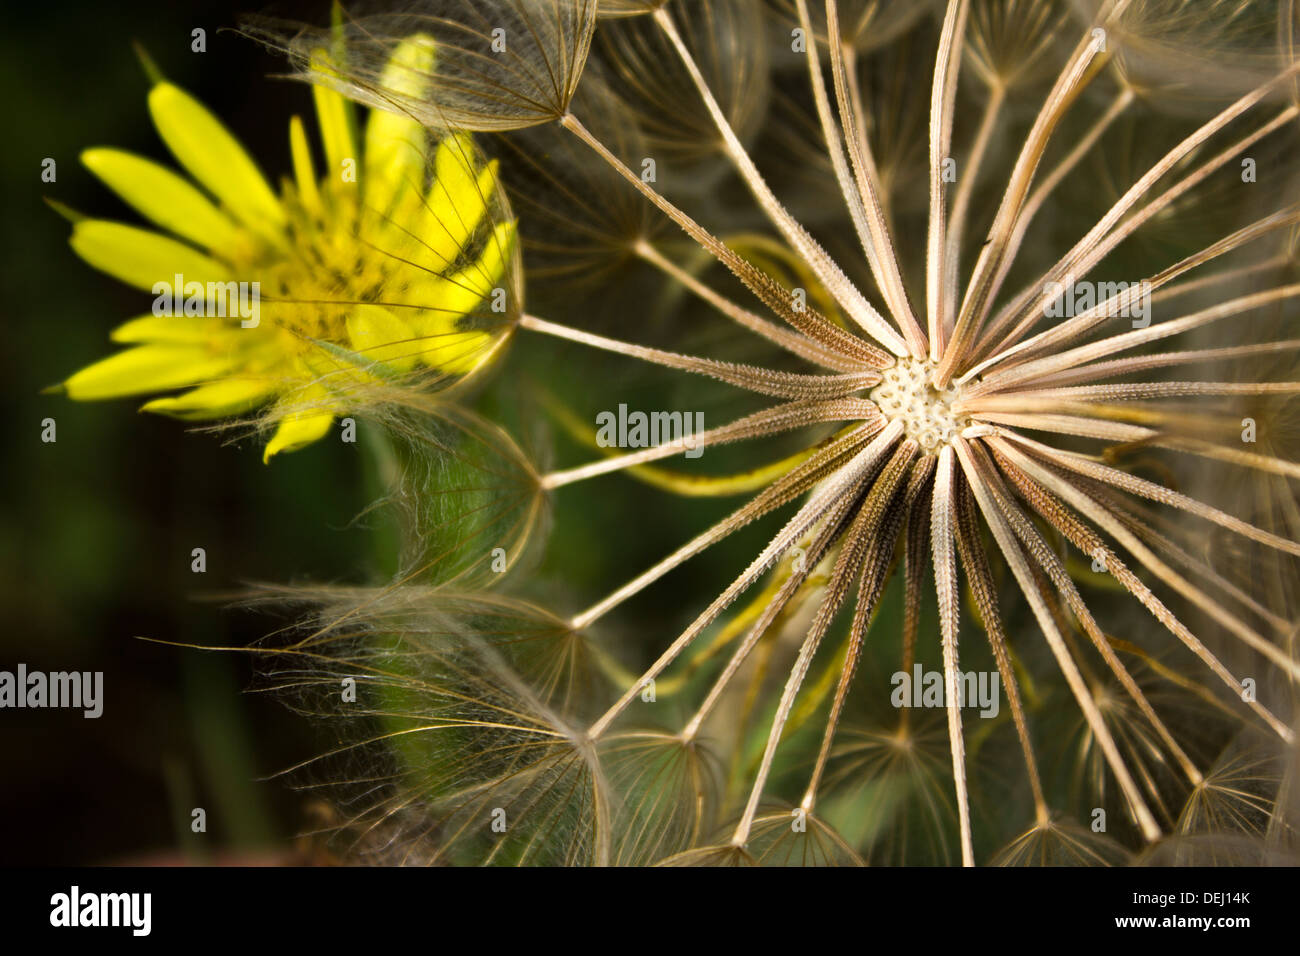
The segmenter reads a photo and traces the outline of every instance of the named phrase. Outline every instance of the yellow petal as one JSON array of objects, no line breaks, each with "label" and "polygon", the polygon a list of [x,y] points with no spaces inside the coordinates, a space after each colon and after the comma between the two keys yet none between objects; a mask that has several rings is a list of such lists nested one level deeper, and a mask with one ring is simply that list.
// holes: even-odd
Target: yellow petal
[{"label": "yellow petal", "polygon": [[494,335],[484,330],[445,331],[428,337],[428,341],[436,344],[436,349],[423,353],[420,357],[425,365],[454,376],[464,376],[474,371],[490,357]]},{"label": "yellow petal", "polygon": [[490,357],[494,334],[486,329],[458,329],[459,320],[477,307],[500,287],[513,251],[516,233],[514,223],[502,223],[495,228],[478,261],[452,276],[433,278],[409,289],[410,301],[426,306],[411,319],[415,333],[436,346],[421,354],[420,359],[425,365],[456,374],[468,374]]},{"label": "yellow petal", "polygon": [[[394,195],[409,184],[422,189],[426,135],[421,124],[407,114],[383,109],[372,109],[367,122],[365,140],[365,192],[367,205],[386,209]],[[415,98],[422,95],[428,84],[435,62],[434,41],[426,35],[416,34],[402,41],[395,50],[380,79],[380,89]]]},{"label": "yellow petal", "polygon": [[408,369],[414,365],[417,354],[424,343],[417,341],[411,327],[389,310],[373,305],[361,305],[352,310],[347,319],[347,327],[352,349],[369,361],[381,362],[400,371]]},{"label": "yellow petal", "polygon": [[[313,96],[327,162],[326,179],[333,185],[345,184],[342,176],[345,162],[351,161],[353,170],[356,171],[357,149],[354,134],[354,118],[351,103],[333,89],[315,82],[312,87]],[[311,60],[310,69],[325,76],[338,77],[338,73],[331,68],[323,53],[319,52]]]},{"label": "yellow petal", "polygon": [[312,215],[320,215],[321,203],[310,149],[300,117],[294,115],[290,124],[290,139],[292,158],[299,195],[304,208]]},{"label": "yellow petal", "polygon": [[232,378],[194,388],[178,396],[154,399],[143,405],[140,411],[148,411],[186,420],[202,420],[222,418],[244,413],[265,403],[274,393],[274,387],[265,380],[246,378]]},{"label": "yellow petal", "polygon": [[482,252],[478,260],[460,272],[464,282],[480,290],[485,297],[494,290],[504,285],[505,274],[511,263],[515,247],[517,230],[514,220],[497,224],[486,241]]},{"label": "yellow petal", "polygon": [[239,328],[237,319],[225,319],[201,316],[145,315],[128,321],[117,327],[110,335],[112,341],[127,344],[151,343],[160,344],[187,344],[191,345],[210,344],[216,339],[227,336],[232,349],[252,340],[248,337],[257,330]]},{"label": "yellow petal", "polygon": [[64,385],[69,398],[86,401],[120,397],[189,386],[219,377],[230,369],[231,357],[224,355],[215,355],[207,349],[168,345],[144,345],[115,354],[79,371],[67,379]]},{"label": "yellow petal", "polygon": [[236,225],[191,184],[176,173],[148,159],[115,149],[99,148],[85,150],[81,156],[83,164],[131,206],[156,224],[203,247],[219,251],[234,248],[240,241]]},{"label": "yellow petal", "polygon": [[[306,408],[288,413],[280,422],[274,434],[264,450],[263,461],[267,464],[271,457],[282,452],[297,450],[324,437],[330,429],[335,414],[331,409]],[[323,395],[323,388],[319,390]]]},{"label": "yellow petal", "polygon": [[70,242],[73,250],[91,266],[135,287],[150,290],[159,282],[173,283],[175,275],[183,274],[185,284],[193,281],[202,283],[227,281],[229,268],[188,245],[155,232],[111,221],[87,219],[74,224]]},{"label": "yellow petal", "polygon": [[278,238],[285,221],[283,208],[253,161],[237,140],[206,107],[177,87],[165,82],[156,85],[149,94],[149,105],[156,127],[168,148],[197,181],[226,205],[241,222],[268,238]]},{"label": "yellow petal", "polygon": [[435,158],[436,179],[429,192],[426,224],[419,231],[436,269],[445,268],[456,260],[486,212],[496,183],[496,162],[488,163],[476,176],[471,165],[474,156],[472,143],[467,136],[449,136],[440,143]]},{"label": "yellow petal", "polygon": [[499,223],[488,238],[479,259],[451,275],[430,277],[411,286],[409,296],[411,301],[445,317],[454,318],[467,314],[499,287],[513,252],[516,230],[513,222]]}]

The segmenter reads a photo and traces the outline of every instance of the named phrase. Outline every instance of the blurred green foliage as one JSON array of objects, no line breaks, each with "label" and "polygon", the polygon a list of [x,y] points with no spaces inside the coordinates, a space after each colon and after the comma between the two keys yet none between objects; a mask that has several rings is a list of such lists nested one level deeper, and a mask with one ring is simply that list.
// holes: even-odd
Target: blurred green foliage
[{"label": "blurred green foliage", "polygon": [[[273,619],[223,609],[221,598],[248,582],[364,576],[365,532],[349,525],[362,504],[358,446],[332,442],[264,467],[252,442],[231,447],[170,420],[137,414],[131,401],[82,405],[39,391],[110,350],[109,329],[148,308],[147,297],[85,267],[67,247],[68,224],[43,201],[48,197],[82,211],[133,222],[135,218],[78,163],[82,148],[113,144],[163,161],[168,157],[150,123],[145,98],[150,83],[131,46],[138,40],[168,77],[207,102],[248,144],[267,172],[276,177],[289,169],[287,123],[292,112],[311,113],[307,90],[269,77],[280,65],[256,45],[221,28],[233,26],[241,6],[222,2],[113,4],[85,2],[32,6],[8,15],[0,43],[0,80],[8,95],[9,130],[1,157],[5,345],[0,351],[7,434],[0,530],[0,668],[104,671],[105,714],[94,721],[72,711],[11,710],[0,713],[2,863],[72,864],[168,859],[179,849],[211,859],[228,852],[282,853],[303,826],[304,798],[263,777],[314,752],[302,723],[272,700],[243,694],[251,673],[247,656],[200,653],[136,639],[241,647],[266,633]],[[207,809],[207,833],[188,830],[193,806]],[[207,573],[191,573],[191,549],[206,548]],[[207,53],[191,53],[191,30],[205,28]],[[57,182],[41,182],[42,160],[56,160]],[[42,420],[56,420],[57,442],[41,442]]]}]

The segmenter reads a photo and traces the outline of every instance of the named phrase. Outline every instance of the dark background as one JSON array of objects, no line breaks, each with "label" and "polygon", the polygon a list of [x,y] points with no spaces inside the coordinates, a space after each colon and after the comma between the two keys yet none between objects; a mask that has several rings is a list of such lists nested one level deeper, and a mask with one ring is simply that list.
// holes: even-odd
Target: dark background
[{"label": "dark background", "polygon": [[[0,43],[0,76],[5,95],[6,145],[0,154],[4,195],[2,281],[4,341],[0,354],[6,433],[0,530],[0,669],[104,671],[104,713],[95,721],[69,710],[0,710],[0,865],[298,859],[307,845],[296,837],[317,824],[312,797],[269,777],[317,751],[313,728],[276,701],[247,691],[252,671],[248,655],[187,650],[137,639],[243,647],[277,625],[275,619],[229,608],[229,594],[254,581],[343,581],[355,577],[365,535],[348,526],[362,505],[356,446],[331,441],[262,466],[256,442],[229,445],[164,418],[135,413],[138,401],[81,404],[39,391],[112,350],[107,333],[120,322],[147,310],[147,296],[85,266],[66,245],[70,226],[43,201],[52,198],[92,215],[138,223],[138,218],[79,164],[80,150],[101,145],[128,149],[173,164],[151,124],[146,104],[149,82],[131,46],[139,40],[166,76],[207,103],[248,147],[272,182],[289,169],[288,118],[297,111],[312,125],[310,93],[301,84],[268,77],[284,69],[283,61],[227,29],[257,4],[50,2],[9,9]],[[288,16],[320,17],[323,4],[280,7]],[[207,833],[190,833],[190,810],[207,810]],[[192,548],[206,548],[207,574],[190,572]],[[191,52],[191,30],[206,29],[207,52]],[[41,442],[41,421],[56,419],[57,443]],[[57,182],[41,182],[42,160],[57,162]]]}]

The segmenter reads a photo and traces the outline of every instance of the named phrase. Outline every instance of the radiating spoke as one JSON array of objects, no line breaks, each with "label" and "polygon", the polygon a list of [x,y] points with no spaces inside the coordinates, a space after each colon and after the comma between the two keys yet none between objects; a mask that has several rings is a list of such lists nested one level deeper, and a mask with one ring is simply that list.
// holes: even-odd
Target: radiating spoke
[{"label": "radiating spoke", "polygon": [[1090,728],[1128,803],[1129,807],[1145,838],[1152,842],[1161,836],[1160,828],[1141,795],[1096,704],[1075,663],[1050,611],[1039,590],[1030,565],[1015,536],[984,482],[970,446],[960,438],[955,446],[965,474],[998,545],[1034,614],[1054,656],[1081,709]]},{"label": "radiating spoke", "polygon": [[954,536],[955,520],[954,489],[954,453],[951,446],[945,446],[938,456],[932,500],[931,542],[943,649],[946,706],[951,756],[959,815],[963,865],[974,866],[970,813],[970,803],[966,777],[965,756],[959,688],[961,684],[958,667],[957,636],[960,611]]}]

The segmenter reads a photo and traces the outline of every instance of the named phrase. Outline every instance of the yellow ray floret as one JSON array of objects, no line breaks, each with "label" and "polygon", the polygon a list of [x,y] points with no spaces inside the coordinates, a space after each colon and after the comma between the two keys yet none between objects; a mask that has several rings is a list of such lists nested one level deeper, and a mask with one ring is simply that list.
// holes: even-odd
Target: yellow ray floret
[{"label": "yellow ray floret", "polygon": [[[446,386],[486,366],[504,342],[505,311],[517,307],[506,293],[517,239],[496,180],[496,164],[482,162],[469,136],[448,133],[439,141],[410,116],[375,110],[358,136],[351,103],[326,87],[312,88],[322,141],[320,173],[301,120],[294,116],[289,129],[293,172],[278,195],[238,140],[199,102],[172,84],[160,81],[149,93],[149,111],[164,143],[186,175],[128,151],[96,147],[81,154],[85,166],[148,222],[151,228],[98,219],[77,220],[69,243],[94,268],[155,295],[153,310],[116,328],[111,339],[129,347],[72,375],[62,386],[73,400],[94,400],[189,389],[147,401],[142,410],[198,421],[240,416],[270,406],[276,426],[263,458],[302,447],[327,435],[335,417],[359,401],[360,386],[416,374]],[[431,73],[436,52],[432,40],[417,35],[399,46],[388,67],[386,82],[414,96]]]}]

